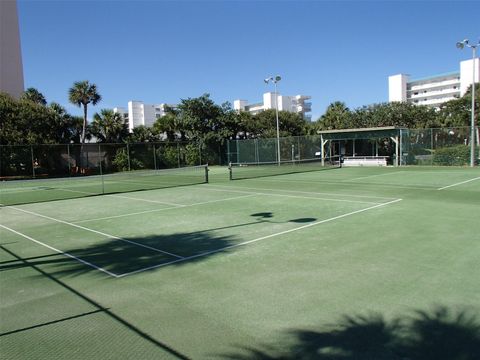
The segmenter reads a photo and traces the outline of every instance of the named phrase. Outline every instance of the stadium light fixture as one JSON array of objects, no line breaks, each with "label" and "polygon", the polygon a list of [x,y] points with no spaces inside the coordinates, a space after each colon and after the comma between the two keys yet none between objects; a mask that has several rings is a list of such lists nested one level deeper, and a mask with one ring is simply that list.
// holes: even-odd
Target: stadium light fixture
[{"label": "stadium light fixture", "polygon": [[277,83],[282,79],[279,75],[274,76],[276,77],[271,76],[263,80],[268,85],[271,81],[274,85],[275,106],[276,116],[276,122],[277,142],[277,162],[279,166],[281,160],[280,155],[280,143],[279,126],[278,105]]},{"label": "stadium light fixture", "polygon": [[476,49],[480,44],[480,40],[475,44],[470,44],[468,39],[465,39],[455,44],[458,49],[463,49],[467,47],[472,49],[472,89],[471,94],[472,98],[471,109],[471,126],[470,143],[471,147],[470,156],[470,166],[473,167],[475,166],[475,71]]}]

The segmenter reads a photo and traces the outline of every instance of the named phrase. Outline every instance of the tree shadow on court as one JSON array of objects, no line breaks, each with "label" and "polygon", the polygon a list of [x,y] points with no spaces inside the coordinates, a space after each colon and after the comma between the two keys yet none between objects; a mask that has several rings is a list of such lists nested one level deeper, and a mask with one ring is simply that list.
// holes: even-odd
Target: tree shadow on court
[{"label": "tree shadow on court", "polygon": [[165,266],[182,266],[188,263],[204,261],[211,257],[229,252],[229,246],[235,244],[234,238],[229,236],[215,236],[208,232],[194,232],[190,233],[178,233],[167,235],[155,235],[140,237],[125,237],[121,239],[109,239],[88,246],[65,248],[65,254],[51,254],[29,258],[22,262],[14,261],[0,263],[0,272],[33,265],[38,266],[48,266],[48,272],[54,275],[79,275],[92,272],[101,275],[107,273],[112,276],[117,276],[144,271],[158,269]]},{"label": "tree shadow on court", "polygon": [[401,317],[389,321],[379,314],[345,316],[337,323],[318,330],[297,329],[289,331],[285,334],[285,341],[283,345],[277,346],[271,346],[267,345],[260,348],[242,348],[236,353],[223,355],[224,358],[239,360],[247,359],[260,360],[309,360],[314,359],[327,360],[480,360],[480,319],[476,313],[466,310],[450,310],[444,306],[439,306],[430,311],[419,310]]},{"label": "tree shadow on court", "polygon": [[78,275],[95,272],[99,275],[106,274],[117,277],[121,277],[162,268],[166,266],[182,266],[195,262],[204,261],[210,258],[234,251],[243,241],[252,239],[242,239],[241,234],[235,235],[217,235],[214,231],[232,228],[236,228],[265,223],[280,224],[285,223],[296,223],[301,224],[315,221],[315,218],[302,218],[285,221],[275,221],[273,212],[253,213],[254,221],[214,228],[202,231],[192,232],[181,232],[167,235],[159,234],[137,237],[111,238],[88,245],[67,248],[69,239],[65,239],[65,247],[61,249],[65,254],[53,253],[22,259],[26,261],[8,261],[0,263],[0,272],[31,265],[49,265],[49,272],[55,275]]}]

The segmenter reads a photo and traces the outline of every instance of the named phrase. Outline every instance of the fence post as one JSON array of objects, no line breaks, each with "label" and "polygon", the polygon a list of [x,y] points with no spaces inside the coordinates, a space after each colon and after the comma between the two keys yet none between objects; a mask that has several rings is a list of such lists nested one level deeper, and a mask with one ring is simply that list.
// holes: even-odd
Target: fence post
[{"label": "fence post", "polygon": [[127,155],[128,167],[128,171],[131,171],[130,156],[129,146],[129,142],[127,142]]},{"label": "fence post", "polygon": [[68,165],[68,170],[69,176],[72,176],[71,165],[70,147],[70,144],[67,144],[67,149]]},{"label": "fence post", "polygon": [[180,149],[180,143],[178,142],[176,143],[177,151],[177,167],[179,168],[181,167],[181,163],[179,162],[181,162]]},{"label": "fence post", "polygon": [[201,142],[200,140],[198,149],[199,153],[199,164],[197,165],[201,165],[202,163],[202,153],[201,146]]},{"label": "fence post", "polygon": [[32,171],[32,175],[34,179],[36,177],[35,172],[35,163],[33,149],[33,145],[30,146],[31,153],[31,157]]},{"label": "fence post", "polygon": [[157,145],[153,144],[153,155],[154,165],[154,169],[157,170],[156,155],[156,146]]},{"label": "fence post", "polygon": [[231,162],[230,155],[230,140],[231,139],[227,140],[227,163],[230,163]]},{"label": "fence post", "polygon": [[102,194],[105,194],[104,184],[104,180],[102,167],[101,152],[101,145],[99,142],[98,147],[98,154],[99,168],[102,185]]}]

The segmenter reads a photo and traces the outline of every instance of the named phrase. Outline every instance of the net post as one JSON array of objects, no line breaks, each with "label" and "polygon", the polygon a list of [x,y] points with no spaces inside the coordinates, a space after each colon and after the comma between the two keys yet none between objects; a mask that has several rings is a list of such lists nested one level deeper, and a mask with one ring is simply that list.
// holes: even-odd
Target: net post
[{"label": "net post", "polygon": [[232,171],[232,164],[230,161],[228,166],[229,174],[229,180],[233,180]]},{"label": "net post", "polygon": [[209,180],[208,171],[209,173],[208,162],[205,167],[205,177],[206,183],[209,183]]}]

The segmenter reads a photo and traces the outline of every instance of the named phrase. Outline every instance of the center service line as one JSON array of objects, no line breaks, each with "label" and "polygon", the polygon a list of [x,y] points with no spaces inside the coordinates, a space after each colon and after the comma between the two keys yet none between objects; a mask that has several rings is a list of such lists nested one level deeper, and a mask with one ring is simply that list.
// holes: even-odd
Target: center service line
[{"label": "center service line", "polygon": [[402,201],[402,199],[397,199],[392,201],[376,205],[344,214],[295,228],[272,234],[247,241],[237,244],[206,252],[199,254],[172,261],[165,263],[159,264],[141,269],[137,270],[131,272],[118,275],[118,279],[119,278],[165,266],[198,258],[202,257],[234,248],[242,246],[263,240],[277,236],[282,235],[300,230],[329,222],[367,211]]}]

